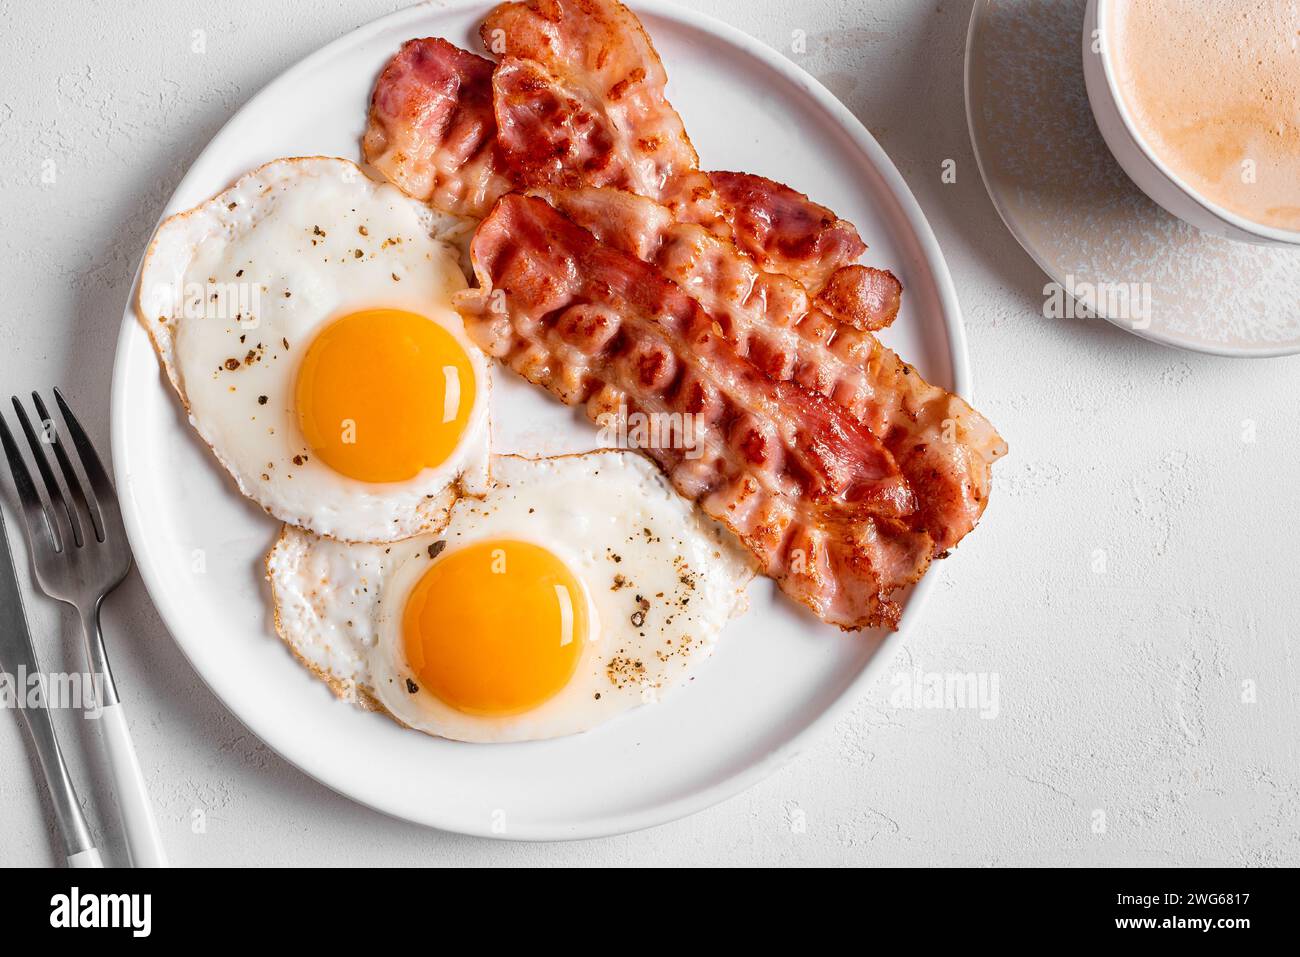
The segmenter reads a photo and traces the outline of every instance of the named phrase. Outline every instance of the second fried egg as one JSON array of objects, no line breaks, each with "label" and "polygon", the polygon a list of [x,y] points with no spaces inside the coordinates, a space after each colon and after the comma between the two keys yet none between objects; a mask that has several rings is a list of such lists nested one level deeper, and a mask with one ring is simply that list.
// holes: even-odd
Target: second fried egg
[{"label": "second fried egg", "polygon": [[385,710],[407,726],[443,737],[476,742],[547,739],[588,729],[690,680],[732,614],[741,609],[752,568],[729,537],[680,498],[653,465],[634,452],[611,450],[540,460],[501,456],[492,461],[493,485],[483,499],[461,499],[444,531],[389,545],[346,545],[287,528],[267,559],[279,633],[300,658],[344,699]]}]

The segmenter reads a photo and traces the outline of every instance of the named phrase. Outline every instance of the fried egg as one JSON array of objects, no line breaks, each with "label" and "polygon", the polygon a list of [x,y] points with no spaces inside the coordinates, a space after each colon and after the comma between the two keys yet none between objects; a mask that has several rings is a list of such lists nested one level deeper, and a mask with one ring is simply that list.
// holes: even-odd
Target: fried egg
[{"label": "fried egg", "polygon": [[287,527],[267,558],[278,632],[295,654],[343,699],[387,712],[403,724],[433,735],[472,742],[503,742],[551,738],[587,730],[689,681],[713,648],[727,620],[744,607],[744,589],[754,569],[726,533],[683,501],[651,463],[633,451],[605,450],[541,460],[499,455],[492,462],[493,485],[482,499],[465,498],[455,503],[445,530],[389,545],[345,544]]},{"label": "fried egg", "polygon": [[441,526],[459,489],[478,493],[486,486],[488,373],[485,358],[469,342],[449,297],[466,285],[456,245],[467,236],[471,225],[412,201],[392,186],[373,182],[355,164],[338,158],[278,159],[254,171],[211,200],[162,223],[149,249],[141,274],[138,313],[193,425],[246,495],[280,520],[344,541],[392,541]]}]

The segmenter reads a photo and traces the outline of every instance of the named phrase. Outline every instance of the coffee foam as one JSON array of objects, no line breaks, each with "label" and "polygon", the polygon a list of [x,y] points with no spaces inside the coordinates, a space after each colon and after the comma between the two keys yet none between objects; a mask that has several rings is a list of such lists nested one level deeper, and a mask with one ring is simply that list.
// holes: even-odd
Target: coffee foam
[{"label": "coffee foam", "polygon": [[1134,124],[1150,149],[1193,189],[1209,201],[1252,221],[1288,230],[1300,230],[1300,0],[1114,0],[1106,30],[1117,84]]}]

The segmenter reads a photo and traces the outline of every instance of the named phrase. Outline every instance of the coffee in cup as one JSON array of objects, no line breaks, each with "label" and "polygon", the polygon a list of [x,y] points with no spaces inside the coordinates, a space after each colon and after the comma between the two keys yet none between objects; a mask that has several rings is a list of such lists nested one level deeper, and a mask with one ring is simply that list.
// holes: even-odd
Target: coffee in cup
[{"label": "coffee in cup", "polygon": [[1115,80],[1132,124],[1150,151],[1191,190],[1207,201],[1253,222],[1285,230],[1300,230],[1300,4],[1295,0],[1120,0],[1109,4],[1109,23],[1101,24],[1110,47]]}]

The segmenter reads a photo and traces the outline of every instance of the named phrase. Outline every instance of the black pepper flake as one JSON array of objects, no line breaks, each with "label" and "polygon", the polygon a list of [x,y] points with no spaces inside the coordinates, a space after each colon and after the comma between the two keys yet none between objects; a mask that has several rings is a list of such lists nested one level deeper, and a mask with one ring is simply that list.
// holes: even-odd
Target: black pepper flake
[{"label": "black pepper flake", "polygon": [[268,395],[260,395],[257,400],[259,405],[263,405],[267,404],[268,400]]},{"label": "black pepper flake", "polygon": [[298,466],[302,466],[306,461],[306,457],[300,454],[294,456],[292,460],[294,464]]},{"label": "black pepper flake", "polygon": [[631,615],[631,622],[635,627],[639,628],[644,625],[646,618],[646,614],[644,610],[638,610]]},{"label": "black pepper flake", "polygon": [[428,550],[428,555],[430,559],[436,558],[445,548],[447,543],[444,539],[439,541],[436,541],[429,545]]},{"label": "black pepper flake", "polygon": [[406,689],[410,694],[414,694],[418,693],[419,689],[418,685],[409,677],[406,680]]},{"label": "black pepper flake", "polygon": [[240,360],[232,357],[227,359],[224,364],[224,369],[231,371],[237,370],[240,365]]}]

